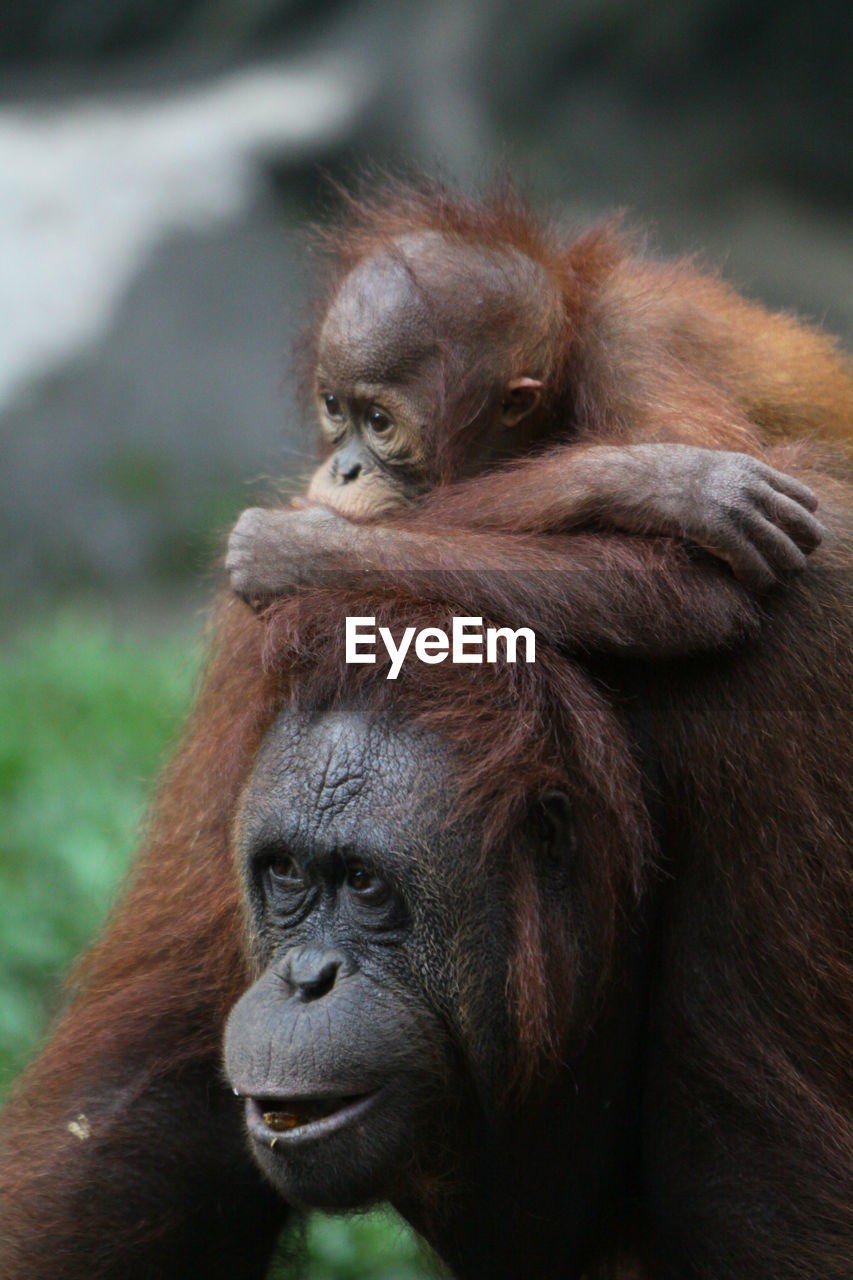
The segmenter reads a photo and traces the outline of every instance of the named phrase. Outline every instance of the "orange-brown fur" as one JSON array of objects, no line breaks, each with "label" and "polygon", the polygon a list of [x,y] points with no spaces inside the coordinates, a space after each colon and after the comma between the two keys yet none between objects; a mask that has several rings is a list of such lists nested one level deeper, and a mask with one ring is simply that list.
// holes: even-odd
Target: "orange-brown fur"
[{"label": "orange-brown fur", "polygon": [[[133,1229],[103,1219],[101,1196],[113,1180],[137,1195],[133,1109],[85,1144],[64,1133],[80,1094],[127,1062],[142,1095],[196,1063],[207,1064],[208,1090],[217,1088],[216,1048],[224,1010],[244,981],[237,891],[227,852],[235,803],[261,734],[284,698],[312,707],[342,702],[429,725],[441,734],[458,761],[463,806],[483,829],[482,859],[505,859],[515,872],[517,936],[508,972],[518,1034],[519,1097],[559,1072],[566,1037],[576,1047],[617,990],[626,919],[645,903],[658,928],[662,959],[651,997],[661,1003],[652,1039],[659,1063],[652,1093],[655,1133],[666,1131],[672,1105],[682,1132],[681,1097],[717,1110],[717,1126],[736,1144],[757,1125],[770,1144],[745,1181],[732,1185],[700,1144],[697,1168],[677,1171],[682,1218],[667,1220],[667,1192],[641,1188],[637,1234],[612,1240],[612,1249],[650,1260],[651,1275],[666,1276],[686,1247],[712,1253],[709,1275],[841,1278],[849,1261],[853,988],[846,938],[853,901],[849,818],[853,612],[850,584],[850,491],[807,469],[801,454],[797,469],[820,488],[834,532],[811,569],[771,603],[762,638],[732,653],[658,664],[588,660],[578,666],[543,644],[534,667],[408,667],[392,685],[378,668],[346,668],[341,660],[344,615],[371,612],[394,629],[445,622],[447,613],[412,596],[318,591],[282,603],[265,630],[236,603],[225,606],[225,625],[187,740],[165,780],[148,844],[115,920],[78,974],[76,996],[6,1117],[2,1175],[5,1274],[12,1279],[63,1276],[128,1276],[153,1230],[180,1241],[180,1208]],[[513,835],[533,798],[555,786],[570,795],[579,826],[581,904],[568,901],[555,917],[539,898],[536,869]],[[669,565],[662,547],[662,573],[687,600],[696,582]],[[602,537],[615,563],[633,564],[631,539]],[[180,1162],[181,1133],[160,1136],[162,1161]],[[702,1178],[726,1189],[703,1200]],[[604,1267],[609,1245],[604,1237],[596,1245]],[[734,1269],[720,1270],[721,1248]],[[780,1203],[790,1230],[774,1217]]]},{"label": "orange-brown fur", "polygon": [[[696,544],[730,565],[739,580],[760,593],[803,564],[821,536],[810,513],[815,498],[780,475],[766,476],[772,448],[789,436],[819,436],[839,448],[853,439],[853,371],[832,340],[784,315],[771,314],[688,262],[653,261],[611,222],[570,241],[539,222],[509,189],[477,202],[435,186],[390,186],[366,200],[348,199],[344,223],[326,232],[334,263],[315,348],[320,399],[350,401],[328,463],[316,474],[309,493],[343,519],[322,525],[315,509],[244,512],[232,538],[228,563],[235,589],[258,606],[322,577],[353,585],[367,569],[378,574],[389,591],[424,590],[470,614],[499,615],[569,647],[582,642],[573,631],[576,606],[557,537],[578,528],[614,528]],[[357,420],[359,360],[383,369],[383,357],[392,371],[388,391],[404,439],[417,435],[416,475],[385,465]],[[392,335],[407,332],[396,290],[383,282],[389,261],[410,277],[411,307],[430,340],[411,369]],[[517,420],[505,421],[510,388],[526,381],[531,396]],[[362,287],[373,299],[365,319],[346,309]],[[734,636],[749,630],[752,605],[741,596]],[[522,288],[509,266],[520,254],[533,263]],[[340,472],[338,452],[356,449],[358,466]],[[514,602],[498,580],[503,572],[521,585]],[[486,570],[466,596],[463,570]],[[426,235],[434,239],[421,265],[414,248]],[[370,394],[381,400],[380,374],[369,374]],[[487,300],[471,308],[468,293]]]},{"label": "orange-brown fur", "polygon": [[[71,1000],[40,1056],[15,1090],[4,1112],[0,1142],[0,1271],[4,1277],[133,1274],[125,1262],[116,1274],[100,1257],[113,1258],[109,1232],[125,1231],[124,1248],[132,1255],[139,1239],[168,1230],[176,1209],[165,1197],[150,1221],[140,1221],[130,1233],[126,1223],[112,1223],[103,1195],[111,1183],[110,1151],[130,1165],[169,1155],[149,1148],[133,1110],[157,1085],[202,1062],[217,1063],[224,1017],[247,982],[240,899],[231,866],[228,835],[239,791],[281,694],[260,666],[261,636],[241,607],[229,600],[220,610],[213,657],[181,745],[157,793],[144,843],[127,888],[103,935],[77,965],[70,978]],[[128,1094],[123,1107],[101,1112],[95,1100],[113,1086]],[[93,1136],[84,1142],[67,1129],[82,1112]],[[74,1196],[91,1178],[102,1194]]]},{"label": "orange-brown fur", "polygon": [[[185,1173],[184,1133],[162,1101],[178,1086],[226,1106],[217,1055],[224,1013],[245,980],[239,901],[228,845],[236,804],[261,736],[284,699],[315,707],[344,702],[427,724],[441,733],[458,764],[462,801],[483,832],[481,860],[501,858],[514,870],[516,934],[509,962],[509,993],[518,1033],[518,1093],[557,1077],[566,1045],[579,1043],[618,990],[627,919],[643,908],[657,949],[644,1060],[649,1073],[643,1178],[634,1188],[637,1224],[599,1237],[589,1263],[605,1270],[623,1247],[655,1277],[683,1276],[843,1280],[853,1251],[853,1082],[850,824],[853,616],[850,571],[853,494],[807,449],[772,455],[819,490],[832,534],[805,575],[768,601],[759,634],[725,652],[679,657],[677,619],[720,609],[735,589],[721,574],[704,575],[674,546],[592,534],[560,541],[561,568],[606,559],[615,587],[579,573],[578,599],[588,603],[580,655],[569,660],[546,613],[535,667],[408,667],[393,685],[379,667],[347,669],[342,660],[344,616],[371,613],[393,629],[439,624],[468,590],[449,573],[426,590],[416,576],[313,591],[276,603],[264,629],[236,602],[226,605],[214,657],[183,747],[165,779],[137,869],[110,925],[77,972],[69,1006],[4,1116],[0,1173],[0,1258],[6,1280],[182,1275],[160,1259],[179,1256],[189,1206],[171,1200]],[[749,306],[712,281],[722,333],[696,320],[696,276],[673,267],[666,316],[701,372],[697,382],[661,371],[657,349],[672,363],[669,329],[637,355],[637,388],[626,406],[606,363],[613,325],[643,313],[654,337],[655,302],[607,230],[592,236],[570,262],[510,202],[498,208],[500,233],[552,264],[600,336],[576,390],[578,433],[619,433],[628,420],[648,422],[702,409],[704,442],[753,448],[791,424],[845,434],[849,420],[849,377],[827,341]],[[553,786],[568,793],[579,818],[581,900],[546,909],[529,856],[513,838],[532,800]],[[452,234],[495,233],[497,212],[452,204],[406,197]],[[483,526],[512,524],[512,474],[484,480]],[[248,1251],[258,1233],[273,1239],[275,1210],[258,1225],[248,1206],[232,1230],[235,1246]],[[623,611],[628,598],[645,636],[667,661],[636,661]],[[376,240],[380,211],[371,211],[366,230],[340,243],[344,266]],[[229,1167],[205,1189],[212,1223],[232,1192]],[[472,510],[462,486],[437,497],[450,524]],[[99,1113],[99,1090],[128,1082],[132,1105]],[[795,386],[769,367],[768,346],[793,362]],[[83,1142],[66,1128],[85,1107],[93,1136]],[[493,624],[512,603],[511,589],[492,594]],[[411,212],[397,202],[381,232],[390,235]],[[650,577],[645,603],[632,585],[642,564]],[[677,1161],[677,1136],[689,1136],[688,1157]],[[127,1216],[105,1201],[118,1186]]]},{"label": "orange-brown fur", "polygon": [[[341,280],[360,262],[412,231],[433,230],[456,242],[518,250],[542,266],[564,298],[564,326],[559,348],[553,351],[546,403],[551,415],[549,432],[583,442],[669,441],[755,453],[779,437],[814,434],[847,446],[853,436],[853,368],[834,340],[786,315],[748,301],[717,277],[702,272],[692,259],[663,263],[641,253],[638,242],[611,219],[571,241],[561,229],[541,223],[509,184],[495,189],[487,200],[468,198],[437,183],[387,183],[356,198],[342,191],[343,217],[319,236],[334,265],[325,305]],[[474,369],[470,386],[445,387],[445,413],[438,412],[434,430],[437,476],[442,482],[459,478],[481,389]]]},{"label": "orange-brown fur", "polygon": [[[618,986],[619,960],[638,895],[657,939],[659,969],[651,983],[645,1166],[631,1252],[651,1276],[843,1278],[853,1255],[853,972],[848,936],[853,900],[853,733],[853,587],[850,574],[853,516],[848,469],[819,469],[818,455],[790,446],[773,456],[821,492],[829,535],[812,568],[769,602],[761,636],[729,653],[658,664],[603,661],[594,654],[578,667],[545,648],[534,668],[475,669],[405,665],[395,684],[382,680],[382,667],[343,668],[343,617],[362,609],[396,633],[407,625],[447,625],[447,615],[412,596],[315,592],[278,605],[270,617],[267,658],[296,673],[296,693],[313,706],[336,698],[435,726],[456,747],[465,798],[483,825],[485,856],[515,859],[517,929],[510,990],[519,1031],[522,1097],[532,1072],[539,1090]],[[567,903],[564,917],[550,920],[514,834],[529,797],[554,786],[569,793],[592,856],[580,873],[591,919],[585,932]],[[605,539],[617,558],[634,550],[630,539]],[[686,574],[678,583],[687,599],[694,585]],[[623,1241],[600,1241],[604,1258]]]}]

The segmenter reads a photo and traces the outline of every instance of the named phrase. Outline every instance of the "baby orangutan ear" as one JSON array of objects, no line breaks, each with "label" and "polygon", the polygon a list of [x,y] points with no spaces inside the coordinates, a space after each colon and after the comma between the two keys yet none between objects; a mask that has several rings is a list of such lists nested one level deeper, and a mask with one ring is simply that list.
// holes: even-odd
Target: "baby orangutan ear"
[{"label": "baby orangutan ear", "polygon": [[539,403],[544,386],[543,381],[523,376],[510,380],[505,384],[501,410],[501,422],[507,426],[513,426],[533,411]]}]

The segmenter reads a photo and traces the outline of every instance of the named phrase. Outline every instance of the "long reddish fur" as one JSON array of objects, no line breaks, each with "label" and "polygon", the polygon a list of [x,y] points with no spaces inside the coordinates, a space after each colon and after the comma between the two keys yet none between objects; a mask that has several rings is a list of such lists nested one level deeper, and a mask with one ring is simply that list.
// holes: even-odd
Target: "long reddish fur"
[{"label": "long reddish fur", "polygon": [[[357,705],[439,731],[458,762],[461,806],[484,832],[479,858],[505,860],[515,869],[517,934],[508,989],[518,1029],[520,1085],[557,1066],[568,1028],[579,1035],[606,991],[627,905],[649,890],[655,862],[647,808],[650,786],[615,701],[571,661],[544,646],[534,667],[405,667],[398,682],[385,681],[382,668],[346,668],[341,659],[345,613],[373,613],[391,628],[447,624],[447,613],[416,598],[315,591],[282,604],[265,629],[239,604],[226,603],[214,657],[183,747],[166,776],[140,863],[107,931],[76,973],[73,1000],[5,1116],[1,1200],[22,1239],[18,1275],[38,1275],[26,1243],[71,1230],[64,1189],[79,1185],[81,1144],[64,1130],[81,1083],[123,1061],[142,1064],[151,1085],[186,1063],[215,1060],[224,1014],[246,980],[240,905],[228,847],[236,803],[261,736],[282,705]],[[679,857],[710,870],[725,907],[713,939],[700,945],[726,990],[717,1013],[690,999],[694,955],[677,960],[676,1004],[689,1054],[687,1068],[743,1106],[763,1112],[769,1079],[774,1091],[772,1117],[785,1117],[787,1165],[773,1172],[788,1197],[796,1174],[803,1201],[788,1210],[799,1224],[803,1265],[815,1274],[838,1275],[852,1140],[853,979],[844,942],[853,904],[848,805],[851,782],[851,608],[848,536],[830,538],[813,570],[771,609],[770,639],[727,657],[647,667],[641,693],[660,758],[667,827],[679,833]],[[580,952],[539,900],[535,869],[514,837],[533,797],[553,787],[568,793],[577,813],[580,841],[595,854],[584,866],[587,949]],[[851,500],[842,486],[802,470],[822,487],[829,518]],[[797,1274],[779,1239],[778,1274]],[[79,1229],[98,1224],[98,1205],[89,1204]]]},{"label": "long reddish fur", "polygon": [[[546,376],[551,434],[577,444],[658,440],[759,453],[766,445],[785,437],[818,435],[847,449],[853,437],[853,366],[834,340],[787,314],[773,312],[744,298],[715,274],[702,270],[693,257],[663,262],[645,252],[639,236],[623,231],[618,219],[605,220],[572,239],[560,225],[539,219],[509,180],[498,183],[486,196],[472,197],[425,177],[413,181],[388,179],[365,183],[354,193],[340,190],[340,215],[316,235],[329,264],[327,284],[319,295],[318,320],[343,278],[362,261],[382,250],[393,252],[396,238],[419,231],[435,231],[457,243],[518,252],[540,264],[563,298],[563,326]],[[436,480],[445,483],[458,479],[471,448],[470,428],[482,391],[474,368],[469,386],[455,369],[455,385],[440,388],[432,435]],[[309,341],[306,389],[310,389],[315,347]],[[482,508],[489,510],[488,492],[480,494]],[[528,331],[525,346],[538,336]]]},{"label": "long reddish fur", "polygon": [[[228,846],[236,804],[262,734],[287,699],[317,707],[346,702],[427,724],[441,733],[458,762],[462,804],[483,829],[483,858],[513,858],[512,837],[532,796],[555,786],[570,794],[596,857],[586,869],[594,952],[578,955],[545,915],[526,854],[517,861],[517,936],[509,973],[524,1078],[554,1062],[577,1010],[575,980],[581,973],[590,998],[581,1015],[594,1017],[599,984],[606,984],[625,904],[648,890],[654,862],[647,803],[649,784],[615,700],[584,669],[544,643],[535,668],[420,668],[391,685],[380,670],[343,667],[342,616],[371,613],[393,629],[447,623],[447,606],[421,597],[414,584],[408,593],[315,591],[277,605],[265,629],[237,603],[225,605],[211,665],[184,743],[162,786],[138,866],[108,929],[76,971],[70,1004],[4,1116],[0,1202],[16,1234],[11,1275],[36,1276],[30,1242],[72,1231],[68,1195],[80,1210],[82,1144],[65,1130],[81,1083],[130,1061],[152,1083],[193,1062],[215,1063],[224,1014],[245,981],[240,904]],[[844,1215],[850,1207],[853,981],[849,959],[851,727],[850,526],[819,552],[815,568],[770,606],[764,639],[733,653],[646,669],[641,693],[657,749],[667,822],[686,865],[709,877],[722,916],[701,948],[724,997],[716,1008],[690,998],[692,958],[684,938],[673,939],[673,1017],[686,1047],[676,1087],[693,1078],[788,1131],[787,1166],[774,1171],[783,1197],[800,1188],[791,1234],[761,1243],[772,1275],[844,1275]],[[358,207],[349,231],[335,241],[342,271],[398,231],[421,225],[530,251],[560,280],[567,300],[567,339],[559,367],[563,388],[570,371],[578,437],[623,439],[631,418],[649,426],[662,419],[692,442],[757,450],[790,429],[847,435],[852,401],[849,373],[830,342],[784,317],[770,317],[686,264],[646,266],[609,226],[568,247],[538,227],[512,195],[482,206],[426,188]],[[639,320],[649,339],[637,355],[631,402],[624,404],[607,353]],[[828,510],[853,510],[851,496],[821,469],[813,476]],[[462,486],[436,498],[449,523],[471,509],[471,491]],[[616,570],[633,562],[633,543],[603,538]],[[669,568],[672,599],[691,606],[690,575]],[[791,468],[809,478],[807,453],[787,455]],[[485,522],[501,524],[500,491],[481,488],[497,502]],[[595,336],[581,353],[571,319]],[[98,1223],[94,1204],[80,1229]],[[708,329],[709,304],[721,323]]]}]

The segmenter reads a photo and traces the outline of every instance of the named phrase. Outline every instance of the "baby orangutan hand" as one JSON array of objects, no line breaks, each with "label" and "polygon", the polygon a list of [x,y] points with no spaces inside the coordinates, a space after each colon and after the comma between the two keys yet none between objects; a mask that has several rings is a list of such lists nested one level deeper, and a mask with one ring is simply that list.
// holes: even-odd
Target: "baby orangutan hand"
[{"label": "baby orangutan hand", "polygon": [[335,531],[339,535],[331,540],[335,547],[339,547],[348,522],[323,506],[310,505],[298,508],[248,508],[240,516],[229,538],[225,564],[233,591],[258,612],[274,598],[291,593],[318,580],[324,570],[332,567],[326,560],[328,555],[323,536]]},{"label": "baby orangutan hand", "polygon": [[594,472],[600,468],[596,483],[605,522],[632,533],[663,534],[691,541],[730,565],[735,576],[749,589],[760,592],[771,587],[783,574],[804,569],[807,556],[821,543],[822,529],[813,513],[819,502],[808,486],[747,454],[677,444],[661,443],[589,450],[579,461]]}]

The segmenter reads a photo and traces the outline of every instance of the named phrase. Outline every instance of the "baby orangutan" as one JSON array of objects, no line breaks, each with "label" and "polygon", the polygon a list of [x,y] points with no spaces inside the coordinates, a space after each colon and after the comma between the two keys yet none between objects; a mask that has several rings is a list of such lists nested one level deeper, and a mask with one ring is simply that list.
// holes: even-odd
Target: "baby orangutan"
[{"label": "baby orangutan", "polygon": [[[615,227],[605,224],[565,247],[552,240],[512,196],[481,205],[446,193],[394,187],[368,206],[357,205],[350,226],[332,240],[340,270],[317,338],[315,386],[327,456],[294,508],[244,511],[232,535],[226,564],[235,590],[256,607],[321,577],[345,581],[373,569],[389,589],[409,589],[412,575],[457,574],[467,570],[513,570],[528,575],[555,568],[553,535],[590,526],[681,540],[729,564],[736,579],[755,592],[765,590],[786,573],[801,568],[822,537],[811,489],[761,460],[766,447],[792,436],[816,434],[849,441],[853,406],[853,374],[831,340],[786,316],[768,312],[686,263],[660,263],[641,256]],[[482,586],[469,611],[487,613],[491,599]]]}]

